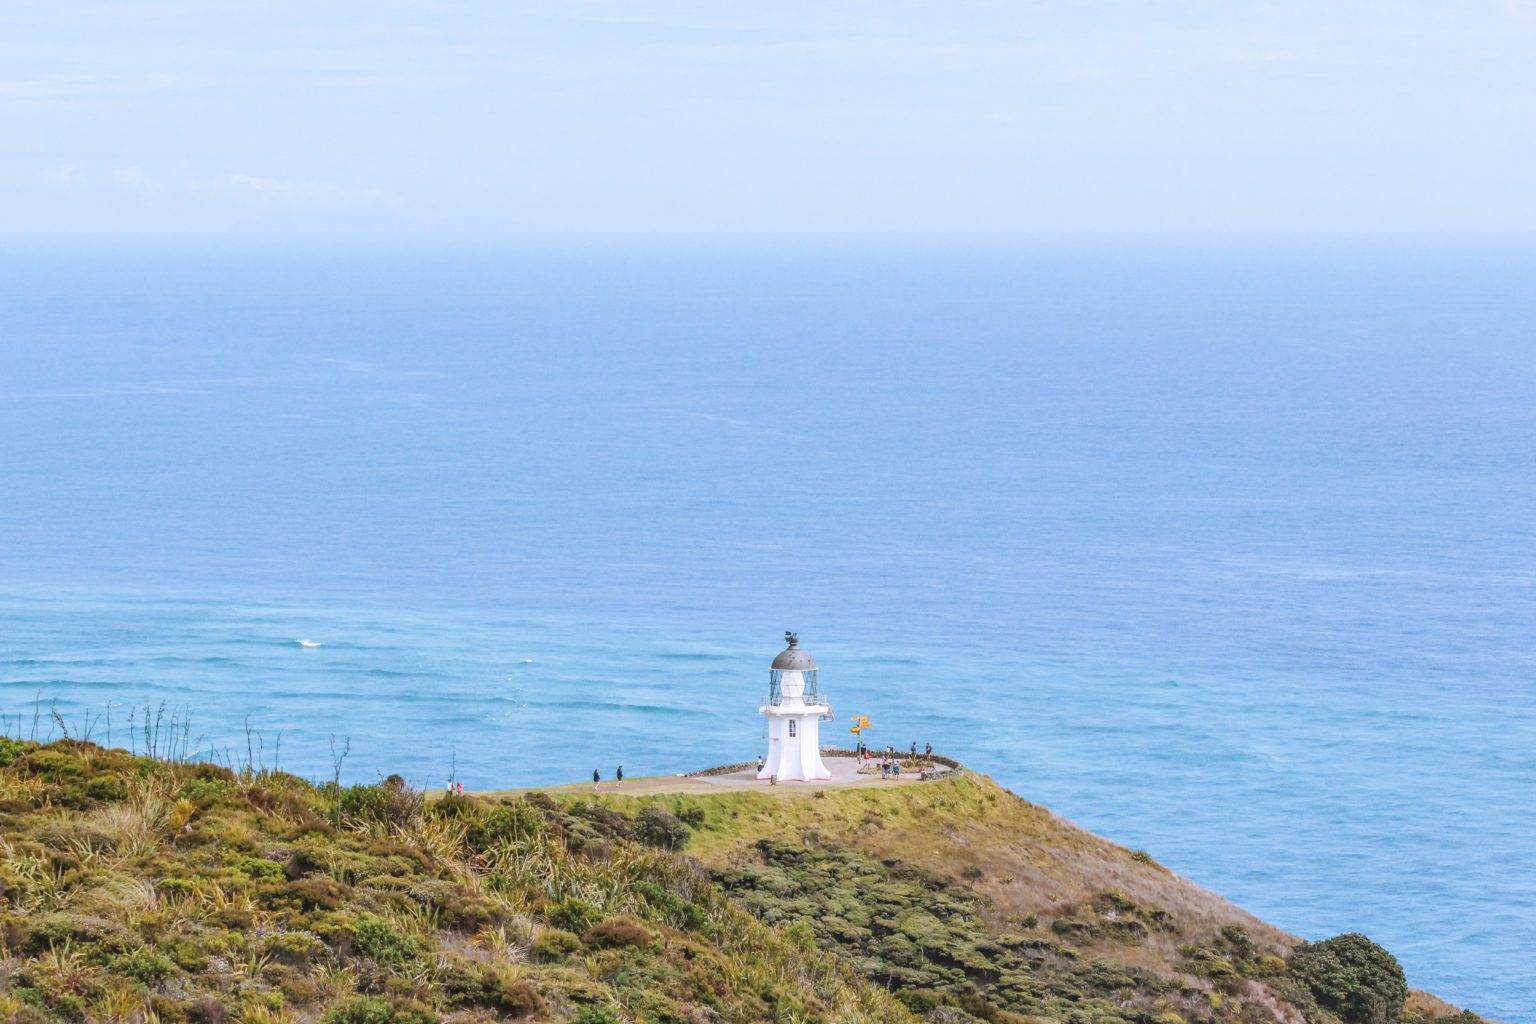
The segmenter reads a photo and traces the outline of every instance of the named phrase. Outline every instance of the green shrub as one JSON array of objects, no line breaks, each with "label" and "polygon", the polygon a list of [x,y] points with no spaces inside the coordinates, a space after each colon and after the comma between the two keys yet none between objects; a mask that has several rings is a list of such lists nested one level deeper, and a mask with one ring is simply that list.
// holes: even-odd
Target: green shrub
[{"label": "green shrub", "polygon": [[270,937],[265,944],[266,952],[279,962],[299,966],[308,964],[325,953],[326,947],[316,936],[307,932],[285,932]]},{"label": "green shrub", "polygon": [[532,945],[532,951],[535,958],[545,962],[562,960],[581,949],[581,942],[577,935],[561,929],[552,929],[542,933],[536,937]]},{"label": "green shrub", "polygon": [[235,863],[236,869],[249,876],[256,879],[275,879],[284,877],[284,866],[276,861],[258,857],[244,857]]},{"label": "green shrub", "polygon": [[1398,1019],[1409,993],[1402,967],[1390,953],[1360,933],[1346,933],[1321,942],[1302,944],[1287,960],[1292,973],[1306,984],[1321,1005],[1339,1016],[1347,1024],[1390,1024]]},{"label": "green shrub", "polygon": [[201,806],[207,807],[218,802],[223,798],[237,792],[237,787],[233,782],[219,778],[194,778],[183,785],[181,794],[184,798],[192,800]]},{"label": "green shrub", "polygon": [[689,806],[681,809],[677,812],[677,818],[690,827],[696,829],[704,824],[706,816],[704,810],[697,806]]},{"label": "green shrub", "polygon": [[424,797],[421,792],[413,789],[399,775],[391,775],[382,782],[372,785],[353,785],[340,791],[339,804],[342,816],[354,820],[396,826],[407,826],[419,821],[424,805]]},{"label": "green shrub", "polygon": [[371,958],[383,966],[391,968],[400,968],[417,959],[423,952],[420,942],[416,938],[399,933],[385,918],[366,913],[357,916],[353,922],[353,945],[358,952]]},{"label": "green shrub", "polygon": [[387,999],[363,996],[359,996],[345,1001],[333,1009],[325,1019],[328,1024],[438,1024],[439,1019],[432,1013],[419,1008],[402,1006]]},{"label": "green shrub", "polygon": [[340,906],[350,892],[350,887],[326,875],[315,874],[288,883],[283,891],[291,898],[297,900],[304,909],[309,910],[319,909],[332,910]]},{"label": "green shrub", "polygon": [[33,745],[24,741],[8,737],[0,736],[0,768],[7,767],[26,754]]},{"label": "green shrub", "polygon": [[434,817],[454,819],[464,817],[474,812],[477,806],[476,801],[471,798],[454,793],[447,793],[427,806],[427,813]]},{"label": "green shrub", "polygon": [[606,1006],[588,1006],[583,1008],[574,1019],[572,1024],[623,1024],[622,1019],[616,1011]]},{"label": "green shrub", "polygon": [[660,807],[645,807],[637,814],[635,822],[635,834],[638,839],[649,845],[670,850],[677,849],[685,845],[691,835],[691,830],[676,816]]},{"label": "green shrub", "polygon": [[27,758],[27,765],[31,768],[31,773],[53,782],[61,782],[80,777],[84,771],[84,766],[79,758],[65,750],[54,748],[34,749]]},{"label": "green shrub", "polygon": [[100,941],[118,930],[114,925],[96,917],[60,912],[37,917],[27,926],[25,935],[19,946],[24,952],[38,952],[68,943],[82,943]]},{"label": "green shrub", "polygon": [[203,970],[207,963],[207,956],[199,947],[195,941],[185,937],[160,942],[158,950],[172,959],[179,968],[190,973]]},{"label": "green shrub", "polygon": [[570,808],[571,812],[578,816],[594,829],[599,836],[611,840],[632,838],[634,834],[634,822],[625,814],[599,804],[589,804],[577,803]]},{"label": "green shrub", "polygon": [[176,966],[170,958],[145,948],[140,948],[113,958],[111,962],[111,969],[116,973],[130,977],[147,984],[153,984],[164,980],[174,973]]},{"label": "green shrub", "polygon": [[543,823],[543,817],[524,801],[516,801],[498,805],[471,819],[466,832],[466,841],[472,848],[483,850],[503,843],[521,841],[537,835]]},{"label": "green shrub", "polygon": [[122,777],[114,774],[104,774],[91,779],[85,785],[85,792],[87,796],[95,800],[106,801],[118,801],[126,797],[128,790],[125,782]]},{"label": "green shrub", "polygon": [[450,1001],[457,1005],[490,1009],[502,1017],[519,1019],[535,1015],[543,1009],[544,1004],[536,989],[526,980],[511,977],[489,965],[460,963],[449,965],[441,974],[441,983]]},{"label": "green shrub", "polygon": [[545,920],[555,928],[578,934],[584,931],[599,918],[600,914],[597,908],[587,901],[572,897],[553,904],[545,910]]}]

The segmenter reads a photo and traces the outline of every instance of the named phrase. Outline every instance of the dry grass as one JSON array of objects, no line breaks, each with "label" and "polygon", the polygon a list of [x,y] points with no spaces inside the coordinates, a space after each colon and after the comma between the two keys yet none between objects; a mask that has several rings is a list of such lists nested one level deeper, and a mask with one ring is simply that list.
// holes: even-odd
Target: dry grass
[{"label": "dry grass", "polygon": [[613,807],[643,801],[671,807],[702,806],[708,817],[687,850],[709,865],[727,864],[740,848],[758,839],[817,832],[880,857],[894,856],[961,885],[973,885],[986,893],[990,912],[1000,923],[1037,915],[1108,892],[1120,892],[1136,902],[1168,911],[1183,927],[1202,932],[1237,924],[1275,950],[1287,949],[1297,941],[1214,894],[1152,862],[1136,859],[1131,851],[1084,830],[1011,793],[984,776],[973,775],[908,787],[830,790],[817,799],[786,801],[764,792],[723,793],[702,798],[687,793],[640,797],[608,794],[598,800]]}]

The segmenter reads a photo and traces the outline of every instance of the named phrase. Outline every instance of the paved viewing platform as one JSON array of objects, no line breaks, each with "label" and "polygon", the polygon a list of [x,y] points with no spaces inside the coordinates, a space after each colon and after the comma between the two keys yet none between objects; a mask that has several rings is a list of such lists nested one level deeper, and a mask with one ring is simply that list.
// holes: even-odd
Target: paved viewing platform
[{"label": "paved viewing platform", "polygon": [[[855,756],[824,755],[824,762],[832,774],[832,779],[824,781],[783,782],[776,785],[757,779],[755,762],[675,776],[651,776],[626,778],[621,785],[608,776],[600,784],[596,792],[640,795],[674,793],[706,794],[716,792],[754,790],[781,796],[792,796],[830,788],[885,787],[917,784],[923,780],[919,771],[904,771],[898,777],[882,778],[878,771],[859,773],[860,760]],[[536,790],[560,793],[593,792],[590,781],[565,785],[534,787],[504,792],[512,793]],[[948,777],[957,770],[935,762],[932,773]]]}]

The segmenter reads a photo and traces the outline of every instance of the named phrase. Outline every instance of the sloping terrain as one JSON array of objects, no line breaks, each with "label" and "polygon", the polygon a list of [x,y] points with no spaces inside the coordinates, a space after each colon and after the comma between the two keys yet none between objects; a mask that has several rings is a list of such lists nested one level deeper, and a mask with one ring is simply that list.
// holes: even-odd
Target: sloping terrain
[{"label": "sloping terrain", "polygon": [[569,809],[535,798],[502,802],[444,799],[425,812],[421,796],[394,782],[346,789],[318,788],[291,776],[160,762],[64,741],[44,747],[0,738],[0,1021],[83,1021],[131,1024],[330,1022],[334,1024],[429,1024],[440,1021],[541,1020],[609,1024],[625,1021],[839,1021],[880,1024],[911,1019],[899,1003],[837,959],[811,954],[799,934],[768,928],[735,905],[693,863],[666,850],[683,833],[650,827],[603,808]]},{"label": "sloping terrain", "polygon": [[[983,1020],[1101,1022],[1275,1021],[1292,1024],[1379,1019],[1476,1021],[1426,993],[1410,993],[1401,1011],[1356,1011],[1352,996],[1322,991],[1291,964],[1303,943],[1165,869],[1144,852],[1128,850],[1069,824],[974,773],[917,786],[790,793],[679,794],[600,798],[607,807],[655,805],[699,823],[687,849],[708,866],[727,893],[766,923],[810,928],[821,948],[835,949],[865,976],[895,993],[916,1013],[960,1012]],[[1365,942],[1397,972],[1390,984],[1402,985],[1400,970],[1388,954]]]},{"label": "sloping terrain", "polygon": [[1138,855],[1081,832],[975,775],[909,787],[834,790],[787,799],[759,792],[633,795],[537,792],[502,798],[445,798],[430,804],[395,779],[373,786],[317,786],[284,774],[163,762],[67,741],[43,746],[0,738],[0,1020],[20,1022],[427,1024],[503,1020],[701,1024],[712,1022],[1147,1024],[1430,1022],[1455,1012],[1406,993],[1394,960],[1362,939],[1304,947]]}]

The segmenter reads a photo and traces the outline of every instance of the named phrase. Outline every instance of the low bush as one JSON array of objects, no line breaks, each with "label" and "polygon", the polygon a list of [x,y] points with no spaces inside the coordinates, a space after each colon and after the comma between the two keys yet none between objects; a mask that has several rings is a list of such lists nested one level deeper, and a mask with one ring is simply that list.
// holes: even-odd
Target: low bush
[{"label": "low bush", "polygon": [[350,894],[350,887],[326,875],[310,875],[288,883],[284,890],[285,894],[298,903],[304,910],[333,910],[340,906]]},{"label": "low bush", "polygon": [[373,959],[384,967],[398,969],[418,959],[423,952],[420,942],[416,938],[401,933],[387,920],[377,915],[365,913],[357,916],[353,922],[353,945],[358,952]]},{"label": "low bush", "polygon": [[598,910],[593,904],[578,898],[572,897],[560,901],[546,908],[544,915],[547,922],[555,928],[578,934],[584,931],[601,916]]},{"label": "low bush", "polygon": [[543,1009],[544,1002],[532,984],[525,980],[512,977],[488,965],[457,963],[443,969],[441,983],[449,1000],[457,1005],[484,1008],[494,1011],[502,1018],[521,1019],[535,1015]]},{"label": "low bush", "polygon": [[115,973],[133,978],[146,984],[155,984],[171,976],[176,971],[176,965],[167,957],[148,949],[139,948],[112,958],[111,968]]},{"label": "low bush", "polygon": [[563,960],[581,949],[581,942],[577,935],[561,929],[552,929],[538,934],[532,945],[532,952],[535,958],[541,961],[550,962]]},{"label": "low bush", "polygon": [[468,816],[469,823],[465,839],[473,849],[486,850],[503,843],[523,841],[537,834],[545,821],[541,814],[524,801],[515,801],[497,805],[480,815]]},{"label": "low bush", "polygon": [[592,948],[647,947],[654,942],[654,935],[640,923],[630,918],[611,918],[597,923],[588,928],[581,936],[581,941]]},{"label": "low bush", "polygon": [[265,951],[279,962],[291,965],[307,965],[324,955],[326,947],[316,936],[307,932],[286,932],[271,936],[266,940]]},{"label": "low bush", "polygon": [[345,1000],[329,1013],[325,1019],[328,1024],[439,1024],[439,1017],[423,1009],[401,1005],[384,998],[361,996]]},{"label": "low bush", "polygon": [[424,804],[423,793],[412,788],[399,775],[391,775],[382,782],[372,785],[353,785],[342,790],[339,799],[340,811],[344,817],[356,821],[371,822],[388,826],[409,826],[420,819]]},{"label": "low bush", "polygon": [[282,864],[269,859],[258,857],[243,857],[235,865],[236,869],[254,879],[275,879],[284,877],[284,868]]},{"label": "low bush", "polygon": [[678,849],[686,844],[691,835],[691,830],[679,818],[663,808],[649,806],[640,810],[636,817],[634,826],[636,838],[649,845],[668,850]]}]

